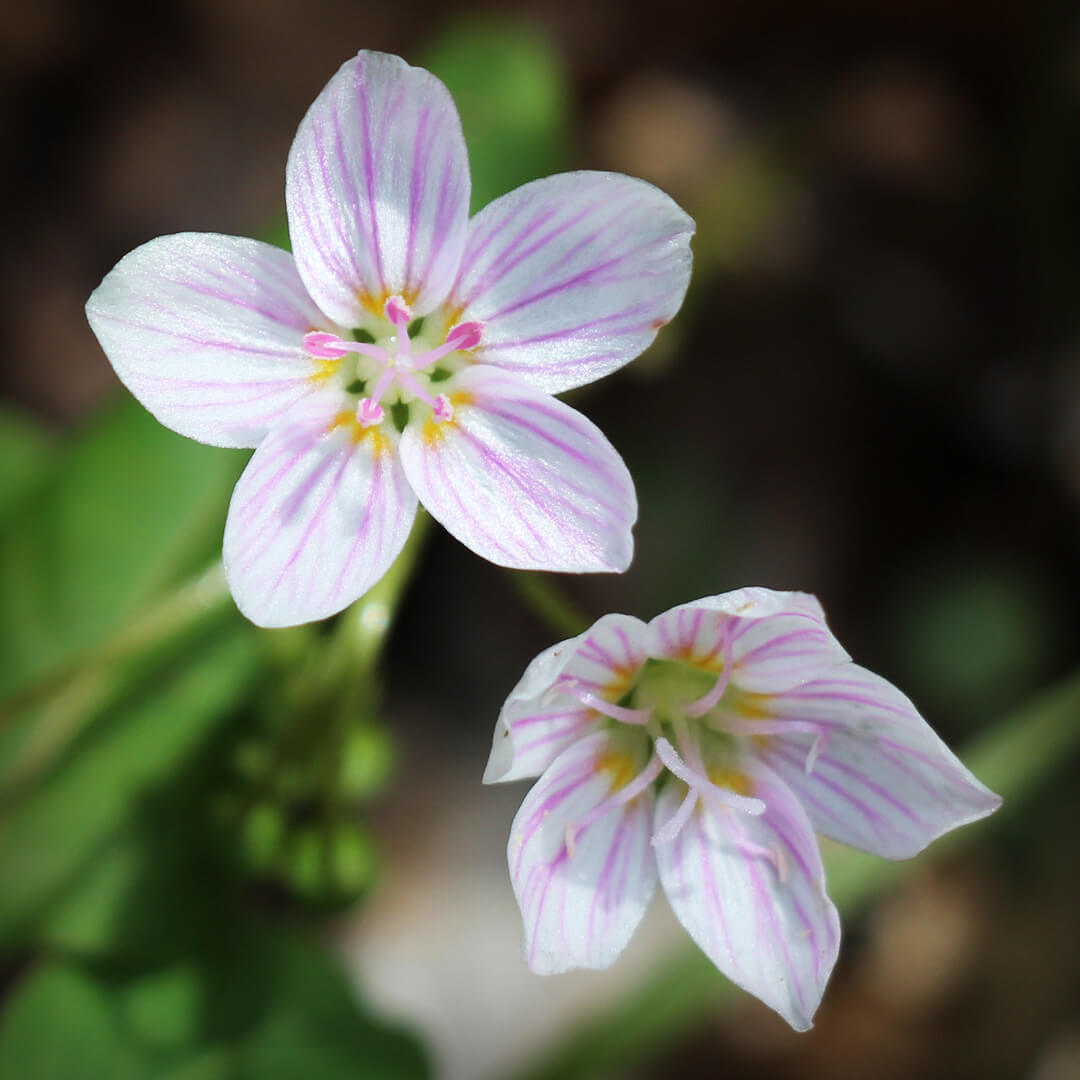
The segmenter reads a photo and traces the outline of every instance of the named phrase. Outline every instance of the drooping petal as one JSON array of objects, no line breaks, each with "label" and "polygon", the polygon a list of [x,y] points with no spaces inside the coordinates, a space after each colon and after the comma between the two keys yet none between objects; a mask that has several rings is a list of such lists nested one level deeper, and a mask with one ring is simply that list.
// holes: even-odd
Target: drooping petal
[{"label": "drooping petal", "polygon": [[732,664],[731,680],[741,689],[753,693],[776,692],[799,684],[851,659],[826,626],[824,614],[817,600],[809,594],[777,591],[761,588],[746,588],[681,605],[654,618],[649,625],[649,651],[653,657],[683,660],[706,668],[721,667],[729,650]]},{"label": "drooping petal", "polygon": [[823,736],[807,731],[767,735],[756,740],[761,756],[798,795],[816,829],[836,840],[887,858],[909,858],[947,831],[987,816],[1000,805],[1001,799],[978,781],[930,728],[907,697],[886,680],[854,664],[847,664],[812,682],[756,703],[756,716],[819,726]]},{"label": "drooping petal", "polygon": [[648,756],[612,733],[598,732],[578,740],[557,757],[526,797],[512,825],[507,851],[511,878],[524,923],[526,961],[535,973],[552,974],[575,968],[601,969],[609,966],[625,946],[639,922],[655,889],[656,871],[649,840],[653,813],[653,795],[647,790],[580,827],[592,811],[635,777]]},{"label": "drooping petal", "polygon": [[552,646],[534,659],[506,700],[495,727],[492,749],[483,779],[486,784],[539,776],[564,749],[603,721],[603,714],[585,702],[590,694],[615,704],[625,694],[646,657],[643,647],[645,624],[631,616],[609,613],[582,634]]},{"label": "drooping petal", "polygon": [[249,239],[213,234],[187,233],[156,238],[124,256],[91,296],[86,306],[88,320],[121,380],[150,412],[171,429],[207,444],[230,447],[255,447],[294,402],[314,389],[318,366],[301,348],[305,332],[331,324],[308,297],[290,254],[270,245]]},{"label": "drooping petal", "polygon": [[301,401],[258,448],[237,484],[229,509],[224,538],[224,561],[229,584],[240,610],[257,625],[272,627],[294,625],[331,616],[358,598],[384,574],[404,545],[415,515],[416,501],[386,436],[376,428],[359,428],[339,396],[325,391]]},{"label": "drooping petal", "polygon": [[595,425],[566,405],[493,368],[475,365],[456,376],[449,396],[455,412],[452,422],[409,425],[401,437],[402,465],[422,503],[443,526],[476,553],[497,564],[514,568],[572,572],[622,571],[630,564],[633,548],[631,529],[638,513],[632,481],[622,459]]},{"label": "drooping petal", "polygon": [[427,71],[409,66],[397,56],[363,51],[342,66],[319,95],[301,123],[288,158],[286,196],[291,239],[300,274],[322,308],[344,326],[357,327],[392,295],[402,295],[418,316],[427,313],[446,297],[457,272],[464,246],[471,186],[466,149],[457,111],[445,86]]},{"label": "drooping petal", "polygon": [[[824,870],[811,825],[797,800],[780,779],[757,763],[747,763],[745,793],[764,800],[767,810],[757,817],[701,801],[674,839],[655,846],[661,884],[678,919],[714,964],[731,980],[780,1013],[797,1030],[808,1029],[839,951],[839,918],[825,891]],[[659,828],[676,813],[687,791],[682,783],[668,782],[657,799],[656,820]]]},{"label": "drooping petal", "polygon": [[466,320],[485,323],[478,359],[512,372],[550,394],[592,381],[621,367],[642,352],[681,306],[690,276],[693,221],[663,192],[642,180],[605,172],[574,172],[530,182],[491,203],[471,221],[461,271],[450,301]]}]

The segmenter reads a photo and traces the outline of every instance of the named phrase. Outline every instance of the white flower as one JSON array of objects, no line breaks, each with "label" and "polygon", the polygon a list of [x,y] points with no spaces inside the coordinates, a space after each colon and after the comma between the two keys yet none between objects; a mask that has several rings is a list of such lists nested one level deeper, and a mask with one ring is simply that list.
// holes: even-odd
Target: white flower
[{"label": "white flower", "polygon": [[827,627],[819,603],[810,595],[750,588],[678,606],[645,624],[630,616],[608,614],[582,635],[552,647],[534,660],[499,714],[485,783],[539,776],[512,824],[508,850],[511,879],[524,919],[526,960],[537,973],[609,966],[627,943],[652,896],[658,878],[682,926],[726,976],[779,1012],[795,1029],[808,1029],[838,954],[838,913],[826,893],[823,867],[814,832],[888,858],[910,858],[942,833],[990,814],[1001,800],[976,780],[926,724],[910,701],[889,682],[854,664]]},{"label": "white flower", "polygon": [[470,175],[460,121],[447,89],[434,76],[393,56],[366,52],[342,65],[301,122],[287,165],[286,198],[293,255],[252,240],[211,234],[182,234],[153,240],[123,258],[87,302],[88,319],[122,381],[157,418],[180,433],[217,446],[257,448],[233,495],[225,530],[224,559],[230,587],[241,610],[261,626],[289,625],[329,616],[359,597],[386,572],[405,542],[419,502],[470,549],[503,566],[564,571],[622,571],[631,561],[637,506],[632,481],[618,453],[588,419],[550,396],[609,374],[639,354],[680,307],[690,277],[692,221],[664,194],[645,182],[612,173],[572,172],[525,184],[469,219]]}]

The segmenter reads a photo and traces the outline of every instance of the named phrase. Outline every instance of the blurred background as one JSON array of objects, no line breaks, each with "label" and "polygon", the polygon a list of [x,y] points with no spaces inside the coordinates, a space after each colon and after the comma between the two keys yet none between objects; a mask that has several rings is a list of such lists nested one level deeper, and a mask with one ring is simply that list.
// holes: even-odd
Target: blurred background
[{"label": "blurred background", "polygon": [[[504,842],[524,786],[484,789],[479,782],[499,705],[533,655],[585,618],[620,609],[646,618],[679,602],[749,584],[814,591],[855,659],[896,681],[962,755],[1002,721],[1024,728],[1027,702],[1068,678],[1080,654],[1080,304],[1080,12],[1070,3],[848,3],[533,0],[522,4],[276,0],[13,0],[0,6],[0,134],[8,151],[0,182],[0,312],[6,343],[0,370],[0,826],[0,1076],[37,1077],[669,1077],[1026,1077],[1059,1080],[1080,1076],[1079,788],[1073,739],[1080,693],[1053,698],[1060,749],[1042,741],[1005,765],[1028,778],[1000,815],[849,904],[842,956],[812,1033],[802,1035],[698,965],[660,899],[628,953],[608,973],[538,979],[525,970]],[[624,454],[640,493],[636,562],[625,577],[557,580],[563,599],[481,561],[436,528],[380,601],[385,618],[268,634],[236,616],[214,570],[229,493],[244,456],[198,447],[160,429],[121,389],[83,318],[85,298],[123,253],[159,234],[200,229],[283,241],[283,166],[298,120],[337,66],[361,47],[392,51],[441,75],[461,108],[474,171],[474,207],[534,176],[579,167],[625,171],[661,185],[697,219],[694,276],[684,309],[647,354],[619,374],[571,395]]]}]

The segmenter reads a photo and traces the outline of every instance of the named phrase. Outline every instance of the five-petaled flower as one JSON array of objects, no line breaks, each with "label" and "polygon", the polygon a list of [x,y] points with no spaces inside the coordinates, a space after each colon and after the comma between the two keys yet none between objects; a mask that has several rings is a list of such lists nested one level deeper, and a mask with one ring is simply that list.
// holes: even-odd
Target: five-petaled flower
[{"label": "five-petaled flower", "polygon": [[236,603],[253,621],[271,627],[328,617],[359,597],[385,572],[403,546],[420,501],[448,530],[477,553],[503,566],[577,572],[624,570],[631,560],[637,498],[619,454],[589,420],[551,396],[608,374],[638,355],[679,308],[689,280],[692,221],[669,197],[643,181],[611,173],[571,172],[530,183],[496,200],[469,221],[470,175],[460,120],[446,87],[432,75],[390,55],[366,52],[342,65],[302,120],[288,160],[286,197],[293,256],[262,242],[213,234],[182,234],[153,240],[124,257],[87,302],[89,321],[122,381],[167,427],[211,445],[257,448],[234,492],[225,529],[224,562]]},{"label": "five-petaled flower", "polygon": [[825,889],[823,866],[814,832],[888,858],[909,858],[946,831],[990,814],[1001,800],[972,776],[896,687],[853,662],[826,626],[821,607],[812,595],[749,588],[675,607],[646,624],[628,615],[607,615],[583,634],[549,649],[534,660],[500,712],[485,783],[540,776],[513,821],[508,849],[511,879],[524,921],[526,958],[537,973],[607,967],[626,945],[654,891],[657,875],[680,923],[723,973],[776,1010],[796,1029],[808,1029],[839,951],[839,920]]}]

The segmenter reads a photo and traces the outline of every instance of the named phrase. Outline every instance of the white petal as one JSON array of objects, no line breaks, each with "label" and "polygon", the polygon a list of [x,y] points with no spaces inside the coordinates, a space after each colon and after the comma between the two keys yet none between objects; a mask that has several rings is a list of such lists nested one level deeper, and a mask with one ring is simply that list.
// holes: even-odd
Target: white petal
[{"label": "white petal", "polygon": [[887,858],[909,858],[946,831],[988,816],[1002,801],[971,774],[925,722],[908,698],[883,678],[850,663],[817,680],[757,703],[758,715],[819,725],[827,734],[813,754],[816,735],[803,732],[766,736],[756,741],[764,758],[798,795],[817,830],[837,840]]},{"label": "white petal", "polygon": [[171,429],[207,444],[232,447],[255,447],[292,404],[314,389],[318,366],[302,349],[303,336],[311,329],[332,325],[309,298],[288,252],[254,240],[220,235],[190,233],[159,237],[127,254],[92,294],[86,306],[88,320],[121,380],[150,412]]},{"label": "white petal", "polygon": [[561,751],[600,723],[603,716],[569,692],[569,683],[582,690],[616,703],[630,687],[646,657],[643,647],[645,624],[630,615],[608,614],[579,636],[552,646],[534,659],[506,700],[495,727],[492,749],[483,779],[486,784],[539,776]]},{"label": "white petal", "polygon": [[375,429],[357,428],[341,396],[325,391],[300,402],[258,448],[240,479],[233,494],[225,530],[224,561],[230,587],[241,611],[257,625],[272,627],[293,625],[328,617],[355,601],[387,571],[406,541],[416,510],[416,500],[403,474],[390,440]]},{"label": "white petal", "polygon": [[[747,763],[747,793],[766,801],[766,812],[758,817],[700,803],[675,839],[655,846],[661,883],[677,917],[706,955],[727,977],[777,1011],[798,1031],[809,1028],[839,951],[839,918],[825,891],[823,866],[811,826],[797,800],[779,778],[757,764]],[[656,822],[661,827],[676,812],[687,790],[681,783],[668,782],[657,799]]]},{"label": "white petal", "polygon": [[[633,753],[623,741],[601,731],[578,740],[555,760],[526,797],[512,824],[508,852],[511,879],[524,922],[526,959],[531,969],[540,974],[558,973],[573,968],[606,969],[623,949],[643,915],[655,887],[655,864],[649,841],[654,798],[648,790],[575,832],[575,826],[645,765],[646,753]],[[568,829],[573,837],[573,854],[567,848]]]},{"label": "white petal", "polygon": [[386,53],[363,52],[342,66],[316,99],[301,123],[288,160],[286,194],[291,239],[300,274],[321,306],[343,326],[358,326],[391,295],[402,295],[420,316],[445,299],[459,266],[465,240],[470,192],[467,154],[458,114],[446,87],[433,75]]},{"label": "white petal", "polygon": [[705,666],[722,666],[726,648],[730,648],[732,660],[732,682],[742,690],[754,693],[776,692],[805,682],[851,659],[826,626],[824,614],[817,600],[809,594],[747,588],[681,605],[654,618],[649,625],[649,654],[659,658],[683,659]]},{"label": "white petal", "polygon": [[633,548],[631,529],[638,511],[631,478],[620,456],[595,425],[570,407],[495,369],[476,365],[455,376],[451,398],[455,411],[452,422],[407,426],[400,442],[403,466],[422,503],[441,524],[473,551],[497,564],[514,568],[572,572],[623,571],[630,564]]},{"label": "white petal", "polygon": [[587,383],[621,367],[643,351],[682,305],[691,269],[690,241],[695,223],[662,191],[643,181],[611,172],[574,172],[530,182],[491,203],[472,220],[460,274],[453,291],[452,305],[463,310],[462,319],[486,324],[478,359],[514,372],[545,392],[554,393]]}]

